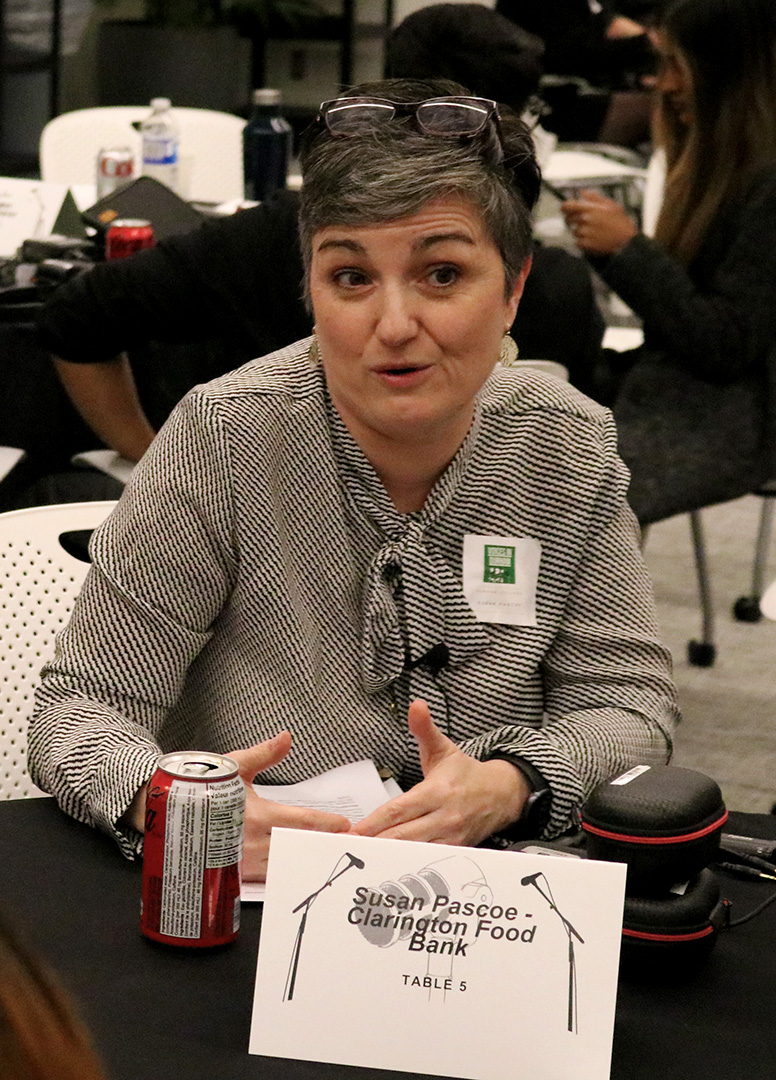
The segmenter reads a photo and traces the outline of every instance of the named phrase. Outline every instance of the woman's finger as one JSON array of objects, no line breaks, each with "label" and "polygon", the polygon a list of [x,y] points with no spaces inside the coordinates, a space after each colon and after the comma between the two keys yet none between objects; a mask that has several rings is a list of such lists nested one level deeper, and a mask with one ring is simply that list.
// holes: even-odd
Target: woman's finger
[{"label": "woman's finger", "polygon": [[283,731],[272,738],[254,746],[247,748],[230,752],[227,756],[237,762],[240,776],[247,783],[251,783],[257,774],[277,764],[285,758],[291,747],[291,734],[287,731]]},{"label": "woman's finger", "polygon": [[423,817],[435,809],[436,802],[430,789],[421,783],[379,807],[352,827],[353,833],[359,835],[376,836],[403,825],[410,821]]},{"label": "woman's finger", "polygon": [[303,807],[288,806],[263,799],[248,785],[247,792],[242,870],[244,879],[261,881],[265,879],[272,829],[278,827],[301,829],[309,831],[344,833],[350,831],[350,822],[345,817]]},{"label": "woman's finger", "polygon": [[455,744],[445,735],[441,731],[433,721],[427,703],[421,699],[417,699],[410,704],[408,712],[408,726],[417,743],[422,771],[425,777],[444,758],[457,750]]},{"label": "woman's finger", "polygon": [[351,822],[344,816],[302,806],[294,806],[277,803],[260,797],[263,812],[266,817],[269,829],[276,827],[290,828],[303,830],[338,833],[349,832],[351,828]]}]

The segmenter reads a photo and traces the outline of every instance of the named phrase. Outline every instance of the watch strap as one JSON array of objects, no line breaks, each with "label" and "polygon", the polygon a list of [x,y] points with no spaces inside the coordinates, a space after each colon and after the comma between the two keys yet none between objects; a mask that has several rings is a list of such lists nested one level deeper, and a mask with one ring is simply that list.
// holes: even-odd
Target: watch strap
[{"label": "watch strap", "polygon": [[532,790],[526,801],[520,818],[499,832],[498,836],[510,841],[539,837],[549,823],[552,795],[550,787],[543,775],[529,762],[518,755],[506,752],[495,751],[482,760],[504,760],[518,769],[526,778]]}]

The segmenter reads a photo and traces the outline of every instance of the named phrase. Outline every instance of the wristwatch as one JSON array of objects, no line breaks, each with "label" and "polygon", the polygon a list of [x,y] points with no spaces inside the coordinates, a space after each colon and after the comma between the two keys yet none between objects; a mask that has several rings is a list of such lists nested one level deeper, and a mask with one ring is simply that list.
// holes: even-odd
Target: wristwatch
[{"label": "wristwatch", "polygon": [[504,752],[494,752],[484,760],[505,760],[521,771],[531,787],[531,791],[524,805],[520,818],[499,832],[498,836],[510,841],[539,838],[549,822],[551,807],[552,793],[548,783],[540,772],[529,762],[520,756]]}]

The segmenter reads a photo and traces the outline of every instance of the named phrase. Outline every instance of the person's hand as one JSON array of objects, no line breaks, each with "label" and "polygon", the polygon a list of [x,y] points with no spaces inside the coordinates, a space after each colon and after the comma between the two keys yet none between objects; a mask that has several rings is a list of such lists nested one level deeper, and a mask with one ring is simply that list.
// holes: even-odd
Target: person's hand
[{"label": "person's hand", "polygon": [[138,832],[145,833],[145,826],[146,806],[149,783],[146,783],[137,791],[130,804],[120,820],[121,822],[130,826]]},{"label": "person's hand", "polygon": [[638,36],[645,33],[645,27],[641,24],[625,16],[619,15],[615,15],[609,24],[606,31],[606,38],[610,40],[614,40]]},{"label": "person's hand", "polygon": [[246,786],[246,804],[242,876],[245,881],[264,881],[266,874],[271,830],[274,826],[324,832],[345,833],[352,829],[349,820],[345,817],[303,807],[287,806],[259,797],[251,785],[257,774],[283,760],[291,748],[291,735],[285,730],[273,738],[250,748],[231,752],[227,756],[237,762],[240,775]]},{"label": "person's hand", "polygon": [[416,700],[409,706],[408,719],[409,728],[418,745],[424,780],[405,793],[386,803],[353,827],[353,834],[463,845],[474,845],[519,818],[530,791],[529,784],[520,770],[506,761],[498,760],[482,762],[463,753],[433,722],[426,701]]},{"label": "person's hand", "polygon": [[561,206],[567,224],[581,250],[592,255],[611,255],[621,250],[638,232],[636,225],[618,202],[593,190],[585,189],[580,194],[580,198],[566,201]]}]

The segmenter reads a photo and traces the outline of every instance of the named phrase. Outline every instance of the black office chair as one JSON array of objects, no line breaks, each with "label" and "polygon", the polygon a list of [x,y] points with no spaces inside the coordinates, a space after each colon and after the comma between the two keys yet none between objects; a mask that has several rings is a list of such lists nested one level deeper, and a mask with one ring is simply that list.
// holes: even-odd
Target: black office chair
[{"label": "black office chair", "polygon": [[760,602],[763,592],[765,570],[771,538],[774,512],[774,500],[776,496],[776,479],[761,486],[755,493],[762,498],[760,517],[753,564],[751,589],[749,595],[743,595],[737,599],[733,607],[733,614],[737,620],[745,622],[758,622],[762,617]]},{"label": "black office chair", "polygon": [[[714,640],[714,609],[711,588],[711,580],[702,525],[702,510],[690,512],[690,519],[702,620],[701,638],[688,641],[687,653],[689,662],[696,666],[710,667],[714,664],[716,657],[716,646]],[[763,499],[753,562],[751,590],[749,594],[740,596],[733,605],[733,615],[738,621],[756,623],[762,618],[760,603],[763,591],[767,559],[770,546],[776,495],[776,478],[757,488],[754,493]]]}]

